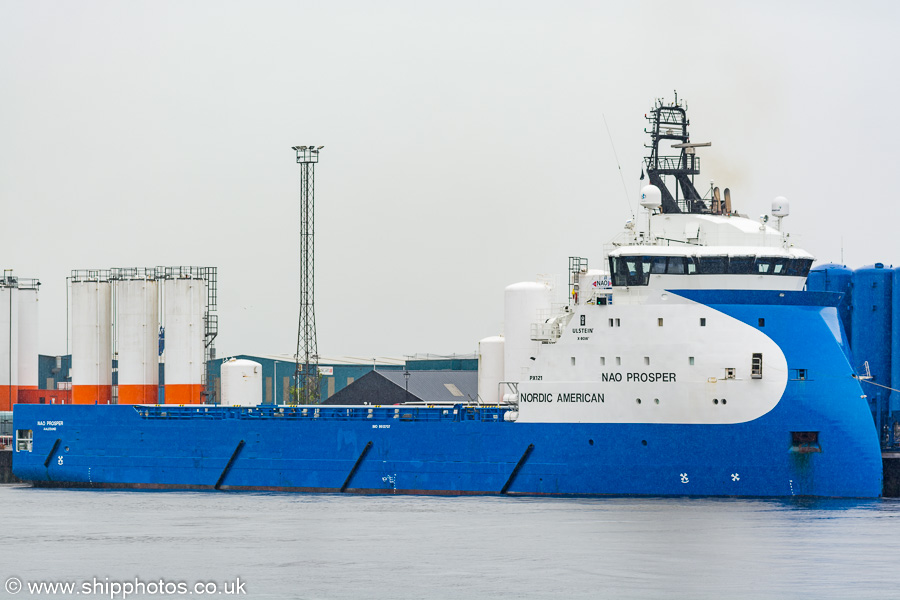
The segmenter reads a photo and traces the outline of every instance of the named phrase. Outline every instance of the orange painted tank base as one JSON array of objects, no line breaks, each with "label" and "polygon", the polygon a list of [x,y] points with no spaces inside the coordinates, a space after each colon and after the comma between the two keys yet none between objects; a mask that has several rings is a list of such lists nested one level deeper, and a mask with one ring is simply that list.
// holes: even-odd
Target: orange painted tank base
[{"label": "orange painted tank base", "polygon": [[202,386],[199,384],[167,384],[165,387],[165,404],[199,404],[203,402],[202,395]]},{"label": "orange painted tank base", "polygon": [[111,386],[105,385],[81,385],[72,387],[72,404],[111,404]]},{"label": "orange painted tank base", "polygon": [[19,386],[0,386],[0,411],[11,411],[13,406],[18,400],[18,392]]},{"label": "orange painted tank base", "polygon": [[118,385],[118,404],[159,404],[158,389],[158,385]]}]

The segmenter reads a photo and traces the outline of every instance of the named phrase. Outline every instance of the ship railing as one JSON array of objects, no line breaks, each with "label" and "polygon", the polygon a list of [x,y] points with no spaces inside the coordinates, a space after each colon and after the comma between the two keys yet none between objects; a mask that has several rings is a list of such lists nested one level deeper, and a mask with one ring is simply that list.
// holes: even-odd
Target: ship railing
[{"label": "ship railing", "polygon": [[432,405],[424,406],[395,405],[389,406],[367,406],[306,405],[290,406],[271,405],[254,407],[198,405],[191,406],[147,405],[136,406],[135,409],[143,419],[188,420],[223,420],[228,419],[253,420],[284,419],[288,420],[367,421],[389,422],[396,421],[451,421],[473,421],[502,422],[509,406],[485,405],[477,406],[456,404],[439,406]]},{"label": "ship railing", "polygon": [[13,446],[13,435],[0,435],[0,451],[10,451]]}]

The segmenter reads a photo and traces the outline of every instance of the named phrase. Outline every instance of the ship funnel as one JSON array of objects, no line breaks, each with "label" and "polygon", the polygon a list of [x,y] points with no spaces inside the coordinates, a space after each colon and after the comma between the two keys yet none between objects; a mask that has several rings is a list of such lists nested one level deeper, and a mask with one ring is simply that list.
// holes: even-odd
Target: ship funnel
[{"label": "ship funnel", "polygon": [[713,192],[713,214],[721,214],[721,205],[720,192],[718,187],[714,187]]},{"label": "ship funnel", "polygon": [[729,188],[725,188],[724,193],[724,202],[725,206],[724,207],[725,213],[730,215],[732,212],[731,197]]}]

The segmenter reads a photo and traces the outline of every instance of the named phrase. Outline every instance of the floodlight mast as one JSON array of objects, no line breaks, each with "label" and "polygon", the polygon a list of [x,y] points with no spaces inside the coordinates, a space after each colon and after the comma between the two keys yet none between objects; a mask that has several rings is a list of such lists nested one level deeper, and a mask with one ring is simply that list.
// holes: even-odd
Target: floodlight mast
[{"label": "floodlight mast", "polygon": [[296,154],[296,162],[301,165],[301,226],[300,230],[301,244],[301,296],[297,343],[295,380],[296,400],[302,404],[313,404],[319,401],[318,361],[314,301],[314,277],[315,271],[314,248],[314,169],[319,153],[323,146],[292,146]]}]

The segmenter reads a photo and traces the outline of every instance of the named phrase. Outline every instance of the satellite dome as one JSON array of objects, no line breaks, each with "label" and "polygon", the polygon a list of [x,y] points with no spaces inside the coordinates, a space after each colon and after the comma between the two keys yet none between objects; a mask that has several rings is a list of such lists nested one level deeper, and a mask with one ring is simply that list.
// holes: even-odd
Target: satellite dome
[{"label": "satellite dome", "polygon": [[661,193],[657,186],[651,184],[643,187],[641,191],[641,198],[640,205],[646,208],[652,210],[660,208],[662,204]]}]

